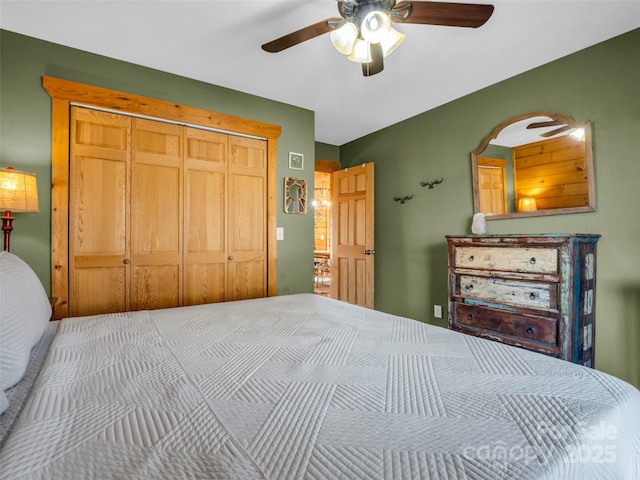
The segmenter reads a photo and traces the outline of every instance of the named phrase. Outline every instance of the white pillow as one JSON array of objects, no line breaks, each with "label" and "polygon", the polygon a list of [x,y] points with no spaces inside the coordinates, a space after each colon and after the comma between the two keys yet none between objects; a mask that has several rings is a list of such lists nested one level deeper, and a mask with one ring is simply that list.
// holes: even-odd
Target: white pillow
[{"label": "white pillow", "polygon": [[0,386],[3,392],[17,383],[23,376],[27,366],[31,349],[40,339],[46,327],[51,314],[51,308],[45,291],[37,276],[29,266],[17,256],[5,251],[0,251]]}]

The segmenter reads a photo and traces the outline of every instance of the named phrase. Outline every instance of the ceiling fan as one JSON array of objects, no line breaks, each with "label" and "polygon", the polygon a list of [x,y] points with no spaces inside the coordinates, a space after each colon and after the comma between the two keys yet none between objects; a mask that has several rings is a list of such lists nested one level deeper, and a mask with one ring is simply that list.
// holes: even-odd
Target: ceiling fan
[{"label": "ceiling fan", "polygon": [[576,125],[572,125],[568,122],[561,120],[553,120],[549,121],[535,122],[527,125],[526,129],[544,128],[549,127],[558,126],[559,128],[549,131],[541,133],[539,137],[551,137],[572,129],[576,129]]},{"label": "ceiling fan", "polygon": [[490,18],[494,9],[493,5],[443,2],[413,0],[396,2],[396,0],[343,0],[337,2],[339,17],[331,17],[286,35],[262,45],[262,49],[271,53],[276,53],[331,31],[331,41],[336,48],[354,62],[361,63],[364,76],[370,76],[383,71],[383,58],[391,53],[401,43],[405,35],[392,28],[391,23],[408,23],[476,28],[481,26]]}]

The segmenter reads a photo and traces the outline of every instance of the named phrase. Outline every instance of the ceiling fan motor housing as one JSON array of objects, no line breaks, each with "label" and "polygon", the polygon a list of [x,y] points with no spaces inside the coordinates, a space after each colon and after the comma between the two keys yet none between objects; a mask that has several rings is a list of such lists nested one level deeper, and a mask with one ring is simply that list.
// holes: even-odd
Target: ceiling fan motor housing
[{"label": "ceiling fan motor housing", "polygon": [[357,24],[359,28],[366,15],[373,11],[383,11],[389,14],[396,3],[395,0],[346,0],[338,4],[339,11],[342,17]]}]

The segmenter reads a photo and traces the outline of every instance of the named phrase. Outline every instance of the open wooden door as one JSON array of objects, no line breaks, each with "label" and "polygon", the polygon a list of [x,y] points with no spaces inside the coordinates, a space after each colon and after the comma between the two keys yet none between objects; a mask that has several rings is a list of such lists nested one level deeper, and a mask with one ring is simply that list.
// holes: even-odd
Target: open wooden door
[{"label": "open wooden door", "polygon": [[506,167],[507,162],[503,159],[483,158],[478,158],[478,191],[480,206],[480,212],[493,215],[502,215],[508,213],[507,202]]},{"label": "open wooden door", "polygon": [[332,200],[332,240],[331,244],[332,274],[332,298],[374,309],[374,163],[368,163],[360,166],[347,168],[333,173]]}]

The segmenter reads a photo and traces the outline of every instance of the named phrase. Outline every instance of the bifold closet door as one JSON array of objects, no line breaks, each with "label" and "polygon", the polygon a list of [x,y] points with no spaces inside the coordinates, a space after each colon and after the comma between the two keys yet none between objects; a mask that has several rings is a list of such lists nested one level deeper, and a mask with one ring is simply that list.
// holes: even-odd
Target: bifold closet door
[{"label": "bifold closet door", "polygon": [[119,115],[73,107],[71,115],[69,226],[69,301],[70,315],[78,316],[129,310],[129,277],[130,273],[129,254],[126,238],[129,219],[129,184],[131,129],[131,118]]},{"label": "bifold closet door", "polygon": [[195,129],[186,128],[185,179],[185,279],[184,304],[196,304],[265,297],[267,293],[266,204],[266,142],[262,140],[240,137]]},{"label": "bifold closet door", "polygon": [[132,129],[132,140],[130,252],[131,272],[131,310],[155,309],[182,306],[182,256],[183,200],[182,190],[183,126],[134,118]]},{"label": "bifold closet door", "polygon": [[233,136],[229,136],[229,149],[228,242],[228,275],[227,300],[236,300],[267,297],[267,143],[263,140]]},{"label": "bifold closet door", "polygon": [[192,128],[185,128],[185,160],[184,165],[185,201],[184,304],[189,305],[227,301],[226,293],[227,285],[227,203],[228,135]]},{"label": "bifold closet door", "polygon": [[73,106],[71,139],[69,224],[70,232],[70,314],[74,316],[133,310],[152,309],[262,297],[267,296],[267,141],[240,137],[162,122],[136,118]]}]

